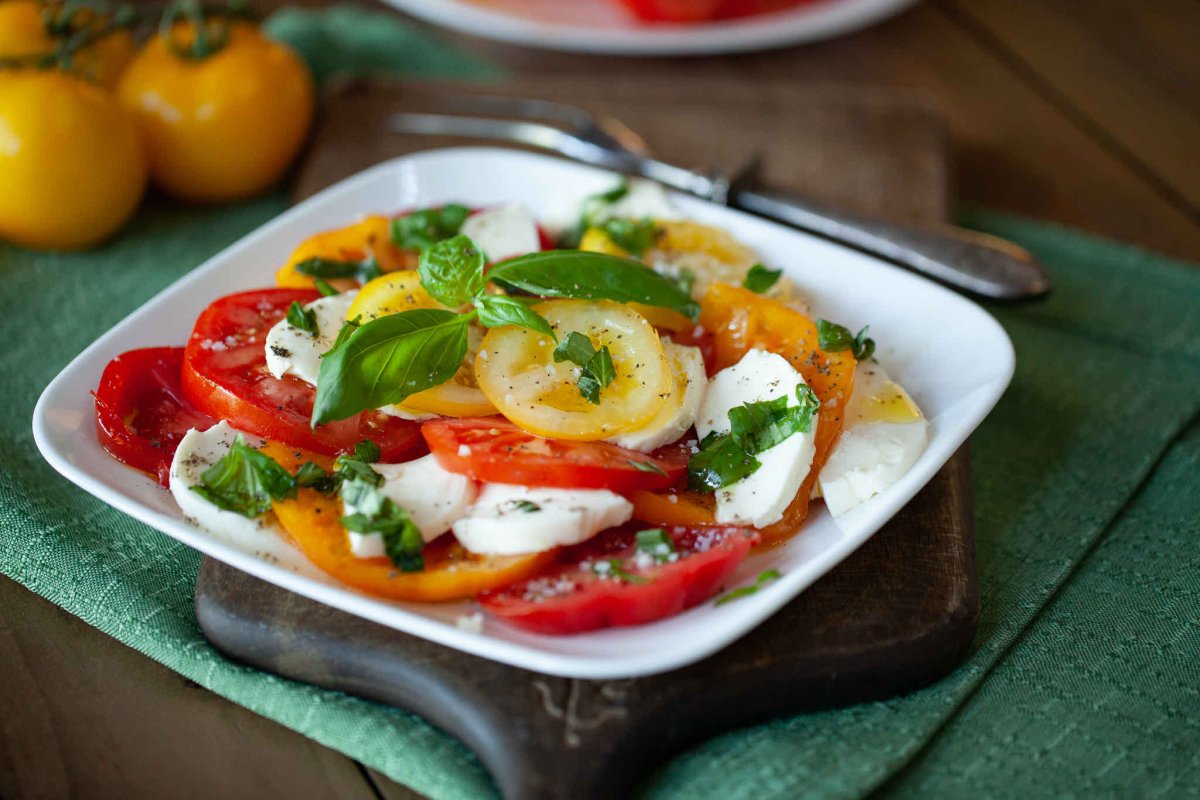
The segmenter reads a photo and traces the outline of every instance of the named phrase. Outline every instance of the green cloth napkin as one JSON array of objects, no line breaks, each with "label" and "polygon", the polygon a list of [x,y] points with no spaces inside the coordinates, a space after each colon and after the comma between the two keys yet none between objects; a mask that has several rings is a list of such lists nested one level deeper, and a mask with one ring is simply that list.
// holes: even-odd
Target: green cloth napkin
[{"label": "green cloth napkin", "polygon": [[[942,796],[1174,795],[1200,784],[1199,714],[1200,526],[1200,269],[1131,248],[1006,216],[980,213],[965,222],[1029,246],[1048,267],[1056,291],[1042,303],[991,307],[1017,345],[1017,371],[1011,389],[972,439],[982,601],[980,632],[966,663],[940,683],[904,697],[779,721],[718,737],[662,766],[643,792],[655,798],[859,797],[869,792]],[[172,281],[286,207],[281,193],[224,209],[149,208],[109,246],[82,255],[41,254],[0,245],[0,375],[0,557],[0,571],[116,638],[215,692],[321,742],[435,798],[490,797],[496,789],[477,761],[457,742],[403,711],[276,677],[225,661],[201,637],[191,599],[199,555],[95,500],[56,475],[37,454],[29,427],[33,406],[44,385],[89,342]],[[286,10],[271,20],[270,30],[296,44],[325,76],[334,70],[328,53],[378,69],[436,69],[446,77],[484,77],[486,68],[410,33],[396,18],[342,7],[320,12]]]}]

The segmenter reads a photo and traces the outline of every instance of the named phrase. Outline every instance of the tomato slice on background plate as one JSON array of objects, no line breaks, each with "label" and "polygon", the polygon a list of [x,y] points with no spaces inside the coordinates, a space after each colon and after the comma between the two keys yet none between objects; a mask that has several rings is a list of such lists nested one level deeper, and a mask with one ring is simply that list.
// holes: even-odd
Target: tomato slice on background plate
[{"label": "tomato slice on background plate", "polygon": [[757,535],[745,528],[668,528],[678,560],[659,563],[636,549],[636,533],[646,525],[632,524],[601,533],[586,543],[562,550],[554,567],[518,583],[482,593],[478,599],[485,610],[518,628],[544,634],[572,634],[613,626],[638,625],[675,615],[714,596],[757,540]]},{"label": "tomato slice on background plate", "polygon": [[352,451],[355,444],[369,438],[380,447],[383,462],[400,462],[419,454],[425,449],[417,423],[371,411],[312,429],[310,422],[316,389],[292,376],[277,379],[267,371],[264,344],[268,329],[285,316],[292,301],[305,304],[321,297],[317,290],[293,289],[256,290],[229,295],[214,301],[199,317],[185,351],[181,375],[184,394],[199,409],[217,419],[226,419],[233,427],[267,439],[329,455]]},{"label": "tomato slice on background plate", "polygon": [[424,422],[421,431],[430,448],[444,469],[481,481],[543,487],[608,489],[620,493],[668,488],[679,483],[685,476],[690,449],[685,443],[669,445],[648,454],[630,450],[607,442],[584,442],[548,439],[536,436],[499,416],[474,418],[446,418]]},{"label": "tomato slice on background plate", "polygon": [[183,347],[156,347],[129,351],[116,357],[106,366],[94,395],[97,433],[101,445],[116,459],[132,467],[154,475],[160,484],[167,486],[171,461],[180,441],[190,428],[205,430],[216,423],[214,419],[196,408],[182,392],[181,371],[184,355]]}]

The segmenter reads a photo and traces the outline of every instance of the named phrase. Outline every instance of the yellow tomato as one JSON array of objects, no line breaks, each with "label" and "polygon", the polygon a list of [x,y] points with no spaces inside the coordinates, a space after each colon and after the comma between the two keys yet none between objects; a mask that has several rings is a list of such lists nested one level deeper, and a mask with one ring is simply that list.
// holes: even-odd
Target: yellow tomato
[{"label": "yellow tomato", "polygon": [[[48,33],[43,18],[43,9],[52,10],[55,6],[46,6],[35,0],[10,0],[0,3],[0,58],[20,58],[52,53],[59,47],[63,40]],[[74,53],[71,58],[71,71],[81,75],[104,86],[112,86],[134,53],[133,38],[128,30],[117,30],[105,35]],[[70,27],[74,30],[100,30],[107,24],[108,18],[94,14],[90,9],[78,9],[73,13]]]},{"label": "yellow tomato", "polygon": [[146,160],[133,118],[109,94],[78,77],[54,70],[5,71],[0,82],[0,238],[30,247],[49,249],[75,249],[93,245],[116,231],[135,210],[145,187],[147,176]]},{"label": "yellow tomato", "polygon": [[582,397],[577,384],[581,368],[570,362],[554,362],[555,343],[550,337],[519,326],[496,327],[486,334],[474,366],[480,388],[502,414],[527,431],[546,437],[579,440],[600,440],[624,430],[635,429],[652,419],[674,391],[674,378],[657,332],[644,317],[623,304],[606,301],[551,300],[533,307],[548,321],[560,339],[575,331],[587,336],[596,350],[608,346],[616,375],[611,384],[601,390],[598,405]]},{"label": "yellow tomato", "polygon": [[[482,338],[481,330],[474,325],[469,331],[469,348],[463,366],[450,381],[406,398],[400,409],[410,414],[433,413],[449,416],[484,416],[496,413],[496,409],[477,386],[473,364]],[[399,270],[374,279],[364,286],[347,312],[347,319],[352,320],[359,316],[365,322],[387,315],[420,308],[444,308],[421,287],[419,273],[414,270]]]},{"label": "yellow tomato", "polygon": [[[313,258],[322,258],[341,261],[361,261],[373,258],[384,272],[402,269],[414,269],[417,264],[417,253],[399,248],[393,243],[391,237],[391,218],[379,215],[372,215],[348,226],[315,234],[300,244],[285,265],[276,272],[276,285],[287,288],[314,288],[314,279],[296,270],[297,263]],[[344,289],[353,288],[355,281],[345,279],[329,282]]]},{"label": "yellow tomato", "polygon": [[195,29],[183,22],[172,28],[173,41],[161,35],[152,38],[124,72],[117,87],[120,100],[137,115],[149,151],[152,179],[161,189],[180,198],[201,202],[222,202],[251,196],[268,188],[280,178],[304,142],[314,112],[314,89],[307,68],[298,56],[286,46],[265,38],[254,24],[231,21],[228,40],[215,54],[204,58],[185,58],[171,46],[189,47]]},{"label": "yellow tomato", "polygon": [[0,58],[18,58],[43,54],[55,49],[58,42],[46,32],[41,13],[41,4],[35,0],[9,0],[9,2],[0,2]]}]

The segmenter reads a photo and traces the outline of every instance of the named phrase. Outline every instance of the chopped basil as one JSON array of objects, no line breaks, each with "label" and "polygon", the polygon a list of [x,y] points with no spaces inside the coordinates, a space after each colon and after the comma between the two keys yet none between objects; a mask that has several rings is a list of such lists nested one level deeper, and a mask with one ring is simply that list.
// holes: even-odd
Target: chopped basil
[{"label": "chopped basil", "polygon": [[798,405],[789,407],[787,395],[772,400],[746,404],[729,410],[730,432],[722,435],[713,430],[700,443],[700,450],[688,460],[688,485],[693,491],[711,492],[736,483],[757,471],[761,465],[755,456],[777,445],[796,433],[806,433],[811,430],[813,417],[821,404],[810,386],[801,384],[796,390]]},{"label": "chopped basil", "polygon": [[297,301],[293,301],[290,306],[286,318],[287,323],[293,327],[306,332],[315,337],[319,335],[319,331],[315,312],[311,309],[306,309]]},{"label": "chopped basil", "polygon": [[637,220],[625,218],[611,218],[598,225],[617,246],[634,255],[641,255],[655,245],[659,236],[659,230],[652,220],[648,218]]},{"label": "chopped basil", "polygon": [[635,535],[636,549],[653,557],[656,563],[664,563],[670,560],[670,555],[676,551],[674,542],[663,528],[654,528],[638,531]]},{"label": "chopped basil", "polygon": [[357,280],[362,285],[382,275],[382,271],[373,257],[360,261],[339,260],[315,257],[298,262],[295,266],[297,272],[317,279],[350,278]]},{"label": "chopped basil", "polygon": [[332,494],[338,488],[338,481],[335,477],[313,462],[309,461],[303,464],[297,472],[295,478],[298,486],[304,488],[311,488],[323,494]]},{"label": "chopped basil", "polygon": [[615,371],[607,345],[596,351],[587,336],[577,332],[570,332],[553,351],[554,362],[570,361],[583,369],[576,384],[582,396],[593,404],[600,404],[600,391],[608,386],[615,378]]},{"label": "chopped basil", "polygon": [[339,294],[339,291],[324,280],[320,278],[314,278],[314,284],[317,289],[322,295],[327,297]]},{"label": "chopped basil", "polygon": [[378,462],[381,457],[381,451],[378,445],[370,439],[364,439],[356,444],[354,450],[355,456],[361,460],[370,463]]},{"label": "chopped basil", "polygon": [[636,469],[640,471],[657,474],[665,477],[668,474],[656,464],[650,461],[640,461],[629,459],[628,463]]},{"label": "chopped basil", "polygon": [[781,573],[775,569],[768,569],[758,575],[754,584],[737,588],[721,596],[714,601],[714,605],[718,606],[756,593],[764,586],[768,583],[780,577]]},{"label": "chopped basil", "polygon": [[743,282],[743,287],[759,294],[766,292],[778,281],[782,274],[782,270],[771,270],[760,264],[755,264],[749,270]]},{"label": "chopped basil", "polygon": [[852,334],[848,328],[819,318],[816,322],[818,333],[818,343],[821,349],[830,352],[851,351],[857,361],[863,361],[871,359],[875,351],[876,345],[874,340],[865,336],[870,326],[864,326],[856,335]]},{"label": "chopped basil", "polygon": [[580,228],[584,230],[602,223],[606,218],[608,207],[627,196],[629,189],[628,181],[622,177],[617,185],[606,191],[589,196],[583,201],[580,220]]},{"label": "chopped basil", "polygon": [[382,537],[386,554],[395,566],[406,572],[421,571],[424,566],[422,553],[424,541],[419,528],[412,522],[407,513],[393,501],[385,496],[375,482],[356,477],[342,482],[341,493],[343,503],[354,509],[353,513],[341,517],[340,522],[348,530],[358,533],[379,533]]},{"label": "chopped basil", "polygon": [[200,483],[190,489],[220,508],[253,519],[271,510],[271,501],[294,497],[296,492],[296,481],[286,470],[268,456],[249,446],[241,433],[237,435],[228,452],[200,475]]},{"label": "chopped basil", "polygon": [[455,236],[470,213],[470,209],[465,206],[457,204],[449,204],[444,206],[421,209],[392,220],[391,233],[392,241],[401,248],[418,250],[422,250],[438,242]]},{"label": "chopped basil", "polygon": [[527,513],[539,512],[542,508],[537,504],[528,500],[520,500],[514,502],[514,509]]},{"label": "chopped basil", "polygon": [[626,571],[619,559],[608,559],[592,563],[592,571],[600,577],[638,585],[646,584],[650,582],[649,578]]}]

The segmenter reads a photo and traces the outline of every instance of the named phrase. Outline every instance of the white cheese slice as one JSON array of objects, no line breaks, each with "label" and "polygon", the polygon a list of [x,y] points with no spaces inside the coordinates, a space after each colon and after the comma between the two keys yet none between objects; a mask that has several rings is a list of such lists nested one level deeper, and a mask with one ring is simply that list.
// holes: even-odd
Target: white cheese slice
[{"label": "white cheese slice", "polygon": [[[423,539],[427,542],[434,540],[451,528],[452,524],[466,513],[477,495],[476,483],[469,478],[443,469],[432,454],[400,464],[372,464],[373,469],[384,477],[381,492],[407,513],[414,524],[420,529]],[[386,555],[381,534],[375,533],[359,533],[348,531],[351,552],[358,558],[372,558]],[[347,503],[343,512],[349,516],[358,510]]]},{"label": "white cheese slice", "polygon": [[699,348],[663,342],[664,350],[675,377],[677,396],[669,398],[657,415],[638,430],[623,432],[606,440],[624,447],[646,453],[678,440],[690,429],[696,418],[707,384],[707,379],[703,356]]},{"label": "white cheese slice", "polygon": [[468,217],[461,226],[460,233],[469,237],[484,254],[489,262],[496,262],[540,250],[540,240],[536,222],[528,210],[522,206],[514,204],[506,204],[483,210]]},{"label": "white cheese slice", "polygon": [[313,386],[317,383],[322,355],[331,348],[346,319],[346,315],[357,292],[346,292],[321,298],[304,307],[314,312],[318,331],[316,336],[289,324],[285,318],[274,325],[268,333],[265,342],[266,365],[269,372],[278,379],[291,374]]},{"label": "white cheese slice", "polygon": [[820,474],[818,486],[832,515],[841,515],[896,483],[910,468],[924,450],[928,437],[928,423],[905,390],[891,379],[878,364],[868,362],[857,365],[852,396],[847,406],[844,428]]},{"label": "white cheese slice", "polygon": [[[762,466],[753,474],[716,492],[718,522],[730,524],[747,524],[761,528],[780,520],[809,472],[814,454],[817,420],[815,415],[809,432],[795,434],[756,456]],[[787,395],[790,406],[796,403],[796,388],[807,384],[787,360],[777,354],[755,349],[748,351],[738,363],[718,373],[710,381],[695,423],[700,438],[711,432],[726,433],[730,430],[728,410],[748,403],[761,402]]]},{"label": "white cheese slice", "polygon": [[[277,557],[281,554],[292,552],[271,514],[252,520],[234,512],[225,510],[211,503],[190,488],[202,484],[201,474],[225,455],[239,432],[223,420],[206,431],[189,430],[180,442],[173,459],[169,474],[169,488],[177,504],[185,517],[222,540],[242,550],[249,550],[257,554]],[[262,443],[257,437],[244,434],[248,444],[256,446]]]},{"label": "white cheese slice", "polygon": [[579,543],[601,531],[627,522],[632,516],[632,504],[621,496],[606,490],[534,488],[503,484],[486,484],[468,514],[453,525],[454,534],[465,549],[478,554],[506,555],[541,552],[559,546]]},{"label": "white cheese slice", "polygon": [[[684,218],[668,197],[662,185],[645,179],[629,179],[627,194],[616,202],[598,206],[594,204],[587,210],[596,222],[616,217],[642,219],[670,220]],[[555,202],[543,215],[541,221],[544,227],[556,234],[562,234],[572,230],[578,225],[588,199],[599,193],[616,186],[615,180],[603,187],[590,189],[585,193],[564,197],[562,202]]]}]

